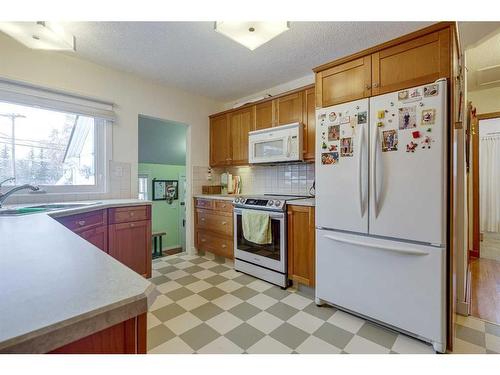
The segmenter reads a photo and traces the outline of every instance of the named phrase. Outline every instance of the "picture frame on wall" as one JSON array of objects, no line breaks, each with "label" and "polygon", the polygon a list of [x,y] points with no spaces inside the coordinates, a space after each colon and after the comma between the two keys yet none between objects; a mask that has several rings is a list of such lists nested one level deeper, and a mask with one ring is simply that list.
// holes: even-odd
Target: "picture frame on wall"
[{"label": "picture frame on wall", "polygon": [[153,182],[152,196],[154,201],[162,201],[167,199],[167,192],[171,186],[175,189],[175,194],[173,200],[179,199],[179,180],[158,180],[154,177]]}]

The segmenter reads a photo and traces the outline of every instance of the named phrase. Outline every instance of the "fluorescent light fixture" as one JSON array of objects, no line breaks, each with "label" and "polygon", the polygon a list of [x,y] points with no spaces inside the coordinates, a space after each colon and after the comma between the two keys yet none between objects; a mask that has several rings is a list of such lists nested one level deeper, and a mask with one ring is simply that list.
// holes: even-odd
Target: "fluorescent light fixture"
[{"label": "fluorescent light fixture", "polygon": [[284,32],[289,30],[289,22],[284,21],[280,22],[242,22],[220,21],[215,21],[215,31],[216,31],[252,50],[253,50]]},{"label": "fluorescent light fixture", "polygon": [[75,37],[65,32],[63,28],[59,24],[52,22],[39,21],[37,22],[0,22],[0,30],[18,41],[28,47],[34,49],[65,51],[75,51]]}]

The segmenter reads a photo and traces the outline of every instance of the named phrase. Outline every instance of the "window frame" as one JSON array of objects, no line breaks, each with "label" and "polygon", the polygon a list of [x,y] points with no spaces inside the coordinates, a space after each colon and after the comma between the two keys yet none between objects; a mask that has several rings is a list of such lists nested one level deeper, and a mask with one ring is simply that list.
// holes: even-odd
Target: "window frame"
[{"label": "window frame", "polygon": [[[138,199],[147,201],[151,199],[149,199],[150,191],[150,177],[149,173],[143,173],[139,172],[138,175],[138,191],[137,189],[138,195]],[[146,192],[144,200],[139,197],[140,191],[140,182],[141,178],[145,178],[146,180]]]}]

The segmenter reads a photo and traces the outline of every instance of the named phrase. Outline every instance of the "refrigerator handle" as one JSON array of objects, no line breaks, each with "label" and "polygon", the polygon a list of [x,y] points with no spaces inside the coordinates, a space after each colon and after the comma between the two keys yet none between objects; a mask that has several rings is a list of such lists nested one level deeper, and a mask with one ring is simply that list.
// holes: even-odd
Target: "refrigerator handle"
[{"label": "refrigerator handle", "polygon": [[364,128],[365,127],[361,126],[358,144],[359,144],[358,161],[358,188],[360,216],[363,217],[364,213],[363,212],[363,200],[362,177],[362,161],[363,157],[364,141]]},{"label": "refrigerator handle", "polygon": [[378,249],[381,250],[400,253],[408,255],[417,255],[421,256],[430,254],[429,252],[418,250],[414,248],[410,247],[384,245],[371,242],[358,241],[332,235],[325,235],[324,237],[331,240],[338,242],[359,246]]},{"label": "refrigerator handle", "polygon": [[377,182],[377,157],[378,141],[379,135],[378,128],[379,127],[375,126],[374,137],[372,144],[372,179],[371,177],[372,184],[373,198],[374,212],[374,216],[377,217],[378,215],[378,205]]}]

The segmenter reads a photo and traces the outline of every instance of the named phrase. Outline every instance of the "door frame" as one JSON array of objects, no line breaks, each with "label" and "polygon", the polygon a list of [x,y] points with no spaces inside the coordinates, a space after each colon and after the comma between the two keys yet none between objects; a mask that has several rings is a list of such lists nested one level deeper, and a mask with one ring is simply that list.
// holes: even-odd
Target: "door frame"
[{"label": "door frame", "polygon": [[479,114],[474,118],[472,119],[471,140],[471,152],[472,158],[471,162],[472,168],[472,216],[473,214],[472,223],[472,247],[469,251],[469,258],[480,258],[480,197],[479,158],[479,129],[481,120],[500,118],[500,112],[490,112],[488,113]]}]

